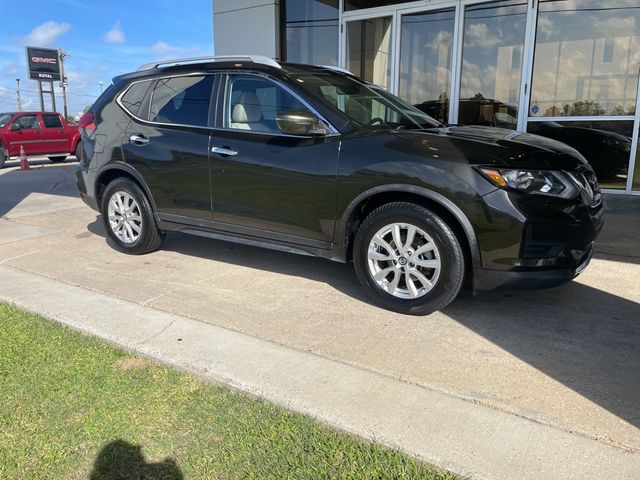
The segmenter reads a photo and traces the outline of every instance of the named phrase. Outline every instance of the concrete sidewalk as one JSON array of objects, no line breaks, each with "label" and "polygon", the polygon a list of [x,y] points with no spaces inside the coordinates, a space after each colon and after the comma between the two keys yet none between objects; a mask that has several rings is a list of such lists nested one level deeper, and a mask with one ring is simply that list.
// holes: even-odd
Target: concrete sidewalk
[{"label": "concrete sidewalk", "polygon": [[640,455],[428,389],[247,335],[168,313],[2,265],[0,299],[142,354],[191,372],[199,376],[269,400],[284,407],[310,415],[341,429],[399,449],[454,472],[480,479],[590,479],[637,479],[640,472]]}]

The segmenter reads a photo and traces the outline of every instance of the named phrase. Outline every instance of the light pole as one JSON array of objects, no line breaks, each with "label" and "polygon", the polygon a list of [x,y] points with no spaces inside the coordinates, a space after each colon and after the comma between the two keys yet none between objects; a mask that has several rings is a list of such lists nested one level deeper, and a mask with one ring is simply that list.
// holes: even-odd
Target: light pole
[{"label": "light pole", "polygon": [[61,71],[61,80],[60,85],[62,89],[63,97],[63,105],[65,121],[67,119],[68,115],[66,90],[67,86],[67,78],[64,71],[64,63],[65,59],[69,58],[69,54],[62,49],[58,49]]},{"label": "light pole", "polygon": [[20,88],[20,78],[16,78],[17,88],[17,95],[18,109],[21,113],[22,111],[22,106]]},{"label": "light pole", "polygon": [[99,81],[99,83],[101,94],[103,93],[103,82],[101,81]]}]

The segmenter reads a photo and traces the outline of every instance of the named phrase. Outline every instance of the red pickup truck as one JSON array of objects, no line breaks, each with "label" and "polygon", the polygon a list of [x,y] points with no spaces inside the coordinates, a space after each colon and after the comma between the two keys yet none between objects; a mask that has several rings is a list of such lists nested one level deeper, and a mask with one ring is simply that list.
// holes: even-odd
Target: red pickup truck
[{"label": "red pickup truck", "polygon": [[63,162],[70,153],[76,155],[80,146],[80,135],[77,126],[69,126],[61,114],[54,112],[12,112],[8,113],[0,113],[0,169],[4,166],[5,161],[10,158],[19,156],[22,146],[27,156],[47,156],[51,162]]}]

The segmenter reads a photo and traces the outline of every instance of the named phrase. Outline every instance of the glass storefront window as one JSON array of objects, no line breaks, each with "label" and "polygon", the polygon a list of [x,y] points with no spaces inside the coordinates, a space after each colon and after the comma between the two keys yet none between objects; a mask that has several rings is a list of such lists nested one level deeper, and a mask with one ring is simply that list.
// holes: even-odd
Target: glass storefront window
[{"label": "glass storefront window", "polygon": [[465,12],[459,112],[458,124],[475,124],[515,129],[517,125],[523,55],[523,48],[526,24],[527,2],[520,0],[511,0],[467,6]]},{"label": "glass storefront window", "polygon": [[528,132],[540,135],[563,142],[576,149],[587,159],[594,169],[602,188],[615,189],[622,189],[626,188],[633,132],[633,121],[604,121],[529,121],[528,126]]},{"label": "glass storefront window", "polygon": [[399,96],[442,123],[448,123],[452,53],[455,23],[455,9],[450,10],[404,15],[401,21]]},{"label": "glass storefront window", "polygon": [[382,17],[364,20],[347,22],[347,68],[356,75],[369,82],[387,89],[390,85],[390,55],[391,33],[391,17]]},{"label": "glass storefront window", "polygon": [[541,0],[539,5],[530,111],[530,116],[583,116],[634,115],[638,80],[638,65],[640,61],[640,2],[633,0]]},{"label": "glass storefront window", "polygon": [[383,6],[399,4],[411,2],[417,0],[344,0],[344,11],[350,11]]},{"label": "glass storefront window", "polygon": [[320,65],[338,65],[338,45],[339,39],[338,0],[290,0],[285,3],[284,11],[285,15],[285,58],[287,62]]}]

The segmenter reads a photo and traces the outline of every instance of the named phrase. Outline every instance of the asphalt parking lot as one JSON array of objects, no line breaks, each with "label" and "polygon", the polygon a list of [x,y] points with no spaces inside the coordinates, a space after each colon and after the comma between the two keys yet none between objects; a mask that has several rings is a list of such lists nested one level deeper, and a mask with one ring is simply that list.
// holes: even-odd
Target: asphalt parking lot
[{"label": "asphalt parking lot", "polygon": [[32,171],[24,172],[12,167],[0,170],[0,264],[95,290],[170,313],[174,313],[349,364],[597,440],[631,452],[640,453],[640,220],[640,199],[607,198],[611,209],[592,264],[577,280],[563,287],[545,291],[489,293],[474,297],[465,293],[444,311],[422,318],[398,315],[371,305],[361,290],[350,265],[177,234],[169,235],[161,251],[138,257],[119,254],[107,245],[100,217],[80,201],[75,186],[72,161],[59,165],[35,161]]}]

